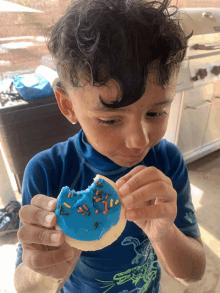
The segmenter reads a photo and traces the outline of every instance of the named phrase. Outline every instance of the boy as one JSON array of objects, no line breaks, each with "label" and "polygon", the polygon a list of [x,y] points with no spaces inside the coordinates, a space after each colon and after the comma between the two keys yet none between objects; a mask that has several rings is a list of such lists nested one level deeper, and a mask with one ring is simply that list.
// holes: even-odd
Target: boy
[{"label": "boy", "polygon": [[[36,155],[27,165],[24,176],[22,195],[22,207],[20,213],[21,226],[18,232],[20,242],[15,279],[16,292],[58,292],[67,293],[88,292],[92,293],[161,292],[160,283],[161,271],[158,259],[167,272],[175,278],[190,281],[201,280],[205,269],[205,256],[192,202],[187,168],[179,149],[173,144],[162,139],[166,131],[171,104],[174,97],[179,67],[185,55],[187,44],[187,38],[177,22],[169,16],[167,9],[170,2],[166,0],[162,3],[137,0],[130,1],[122,0],[82,0],[72,3],[54,27],[48,45],[57,66],[60,83],[54,90],[59,107],[64,116],[73,124],[79,122],[82,128],[78,134]],[[85,190],[92,182],[96,174],[101,174],[116,182],[121,191],[119,195],[126,208],[127,224],[121,236],[110,246],[94,252],[83,252],[69,246],[64,240],[63,234],[59,231],[54,235],[56,199],[62,187],[67,186],[76,190]],[[190,213],[194,216],[190,220],[186,215]]]}]

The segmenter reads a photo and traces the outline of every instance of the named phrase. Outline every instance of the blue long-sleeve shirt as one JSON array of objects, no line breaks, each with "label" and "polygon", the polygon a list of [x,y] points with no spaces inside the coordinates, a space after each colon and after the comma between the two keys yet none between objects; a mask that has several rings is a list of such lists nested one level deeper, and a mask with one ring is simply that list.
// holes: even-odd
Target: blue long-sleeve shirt
[{"label": "blue long-sleeve shirt", "polygon": [[[77,293],[81,292],[96,293],[128,293],[135,292],[158,293],[160,285],[161,269],[154,250],[148,238],[143,232],[135,223],[127,221],[126,227],[120,237],[110,245],[103,249],[96,251],[82,253],[73,272],[60,292],[63,293]],[[22,191],[22,206],[29,204],[33,196],[37,194],[42,194],[52,197],[57,198],[63,186],[67,186],[77,191],[84,190],[93,183],[93,178],[98,174],[105,176],[115,182],[120,178],[132,170],[135,166],[131,168],[121,167],[106,157],[99,153],[90,145],[85,142],[85,136],[82,128],[78,133],[64,142],[58,143],[49,149],[39,153],[32,158],[27,165],[25,170]],[[151,148],[144,160],[137,165],[153,166],[160,170],[172,180],[173,187],[177,192],[177,216],[174,223],[185,235],[195,238],[200,236],[200,234],[191,197],[191,193],[187,167],[180,151],[176,146],[163,138],[157,145]],[[19,243],[17,251],[17,258],[16,267],[22,262],[22,245]]]}]

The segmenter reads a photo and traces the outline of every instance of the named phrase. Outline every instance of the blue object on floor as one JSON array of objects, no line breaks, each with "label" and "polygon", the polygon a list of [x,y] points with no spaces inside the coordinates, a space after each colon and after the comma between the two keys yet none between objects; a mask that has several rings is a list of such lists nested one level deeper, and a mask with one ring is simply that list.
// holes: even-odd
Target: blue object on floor
[{"label": "blue object on floor", "polygon": [[21,207],[20,203],[16,201],[11,201],[2,209],[0,209],[0,236],[4,235],[11,232],[15,232],[18,231],[19,227],[19,211]]},{"label": "blue object on floor", "polygon": [[4,212],[0,218],[0,236],[7,233],[17,231],[19,227],[19,217],[18,213],[9,212]]},{"label": "blue object on floor", "polygon": [[1,217],[3,213],[7,212],[11,212],[18,213],[21,207],[20,203],[17,201],[11,201],[2,209],[0,209],[0,217]]}]

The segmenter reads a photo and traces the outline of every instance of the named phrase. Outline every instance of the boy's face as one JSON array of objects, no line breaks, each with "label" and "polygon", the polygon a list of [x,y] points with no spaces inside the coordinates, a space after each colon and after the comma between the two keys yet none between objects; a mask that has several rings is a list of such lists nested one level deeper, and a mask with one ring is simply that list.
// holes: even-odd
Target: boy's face
[{"label": "boy's face", "polygon": [[143,96],[137,102],[125,107],[117,109],[104,109],[99,104],[99,95],[105,103],[109,103],[120,97],[120,87],[116,81],[110,80],[106,86],[100,87],[95,87],[88,84],[81,88],[73,88],[68,97],[61,89],[55,88],[54,90],[59,107],[64,116],[72,123],[79,122],[86,136],[86,142],[103,155],[107,157],[119,166],[126,167],[132,167],[142,161],[152,147],[156,145],[164,136],[167,127],[171,103],[164,104],[156,106],[154,104],[160,103],[168,99],[172,101],[176,92],[177,75],[174,75],[168,87],[164,89],[156,85],[151,81],[149,76],[146,90]]}]

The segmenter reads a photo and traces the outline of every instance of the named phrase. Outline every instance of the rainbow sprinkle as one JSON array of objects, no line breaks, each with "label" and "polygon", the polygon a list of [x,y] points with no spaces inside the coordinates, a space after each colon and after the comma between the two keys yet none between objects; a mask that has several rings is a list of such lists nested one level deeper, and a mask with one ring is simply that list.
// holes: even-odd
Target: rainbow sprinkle
[{"label": "rainbow sprinkle", "polygon": [[71,208],[71,206],[64,202],[65,203],[63,203],[66,207]]}]

